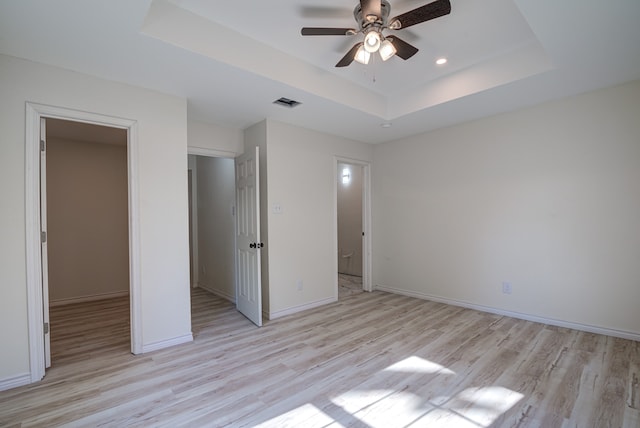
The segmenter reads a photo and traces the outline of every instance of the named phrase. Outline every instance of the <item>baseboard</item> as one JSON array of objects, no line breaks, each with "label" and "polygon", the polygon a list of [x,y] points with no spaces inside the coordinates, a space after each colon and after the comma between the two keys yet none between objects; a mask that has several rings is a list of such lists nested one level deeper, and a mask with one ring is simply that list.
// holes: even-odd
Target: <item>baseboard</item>
[{"label": "baseboard", "polygon": [[622,330],[613,329],[590,325],[543,317],[524,313],[509,311],[487,306],[475,304],[469,302],[435,296],[418,292],[404,290],[386,286],[377,285],[375,289],[381,291],[413,297],[422,299],[476,310],[510,317],[545,324],[598,334],[621,338],[636,341],[640,341],[640,333],[636,333]]},{"label": "baseboard", "polygon": [[278,318],[293,314],[310,309],[311,309],[331,303],[337,302],[337,297],[331,297],[314,302],[302,305],[296,306],[281,310],[268,313],[268,319],[272,320]]},{"label": "baseboard", "polygon": [[205,290],[211,293],[224,299],[229,301],[234,304],[236,303],[235,296],[222,291],[211,288],[201,284],[197,284],[197,287]]},{"label": "baseboard", "polygon": [[142,353],[146,353],[178,345],[191,342],[193,341],[193,336],[191,332],[189,334],[161,341],[143,345],[142,349]]},{"label": "baseboard", "polygon": [[51,307],[60,306],[77,303],[83,303],[88,302],[108,299],[120,297],[125,297],[129,295],[129,290],[125,291],[104,293],[85,296],[70,298],[52,300],[51,299],[49,303]]},{"label": "baseboard", "polygon": [[0,379],[0,391],[3,391],[22,386],[32,383],[30,372],[22,374],[3,379]]}]

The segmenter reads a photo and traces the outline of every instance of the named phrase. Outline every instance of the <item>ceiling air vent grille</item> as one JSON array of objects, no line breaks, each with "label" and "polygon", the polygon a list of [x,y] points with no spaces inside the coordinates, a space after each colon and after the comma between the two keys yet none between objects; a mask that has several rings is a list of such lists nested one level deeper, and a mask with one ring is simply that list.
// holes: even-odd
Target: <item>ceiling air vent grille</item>
[{"label": "ceiling air vent grille", "polygon": [[301,104],[300,102],[290,99],[283,97],[282,97],[273,102],[273,103],[279,105],[290,108],[293,108]]}]

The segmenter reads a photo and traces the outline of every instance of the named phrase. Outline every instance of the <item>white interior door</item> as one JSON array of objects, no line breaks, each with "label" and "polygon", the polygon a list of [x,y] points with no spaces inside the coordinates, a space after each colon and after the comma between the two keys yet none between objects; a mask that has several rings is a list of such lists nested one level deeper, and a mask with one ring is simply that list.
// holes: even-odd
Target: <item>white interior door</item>
[{"label": "white interior door", "polygon": [[41,117],[40,122],[40,210],[41,232],[41,249],[42,271],[43,320],[44,324],[44,340],[45,362],[45,369],[51,366],[50,334],[49,305],[48,268],[47,223],[47,209],[46,186],[46,119]]},{"label": "white interior door", "polygon": [[259,185],[259,147],[256,147],[255,152],[250,150],[246,153],[236,158],[236,205],[237,209],[236,226],[236,264],[237,268],[236,301],[237,309],[258,326],[262,326],[261,273],[261,265],[260,250],[263,245],[260,241],[260,223],[259,208],[260,204]]}]

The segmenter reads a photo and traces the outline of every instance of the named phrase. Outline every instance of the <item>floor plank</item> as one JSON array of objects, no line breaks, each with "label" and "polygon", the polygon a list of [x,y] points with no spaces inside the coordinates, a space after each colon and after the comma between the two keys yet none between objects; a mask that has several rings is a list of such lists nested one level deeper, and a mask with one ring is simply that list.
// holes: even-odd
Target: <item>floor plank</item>
[{"label": "floor plank", "polygon": [[341,295],[338,302],[265,323],[257,329],[228,302],[197,288],[192,292],[192,328],[195,342],[139,356],[129,354],[129,311],[127,298],[51,308],[53,366],[42,382],[0,393],[0,426],[115,426],[354,427],[640,427],[638,387],[640,346],[638,342],[560,328],[382,292],[362,293],[361,286]]}]

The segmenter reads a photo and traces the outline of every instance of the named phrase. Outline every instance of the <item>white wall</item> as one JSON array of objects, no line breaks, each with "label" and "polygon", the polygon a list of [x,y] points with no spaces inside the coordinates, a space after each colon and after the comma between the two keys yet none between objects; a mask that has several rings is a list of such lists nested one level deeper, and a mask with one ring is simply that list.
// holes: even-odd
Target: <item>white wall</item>
[{"label": "white wall", "polygon": [[244,147],[244,138],[242,130],[215,125],[193,120],[188,120],[188,144],[189,152],[195,154],[203,154],[202,150],[211,155],[214,151],[216,155],[233,158],[243,153]]},{"label": "white wall", "polygon": [[[83,299],[106,297],[129,292],[128,192],[127,177],[127,145],[105,144],[86,141],[72,141],[47,138],[47,212],[49,297],[51,304],[79,301]],[[123,132],[124,144],[127,132]]]},{"label": "white wall", "polygon": [[135,120],[138,124],[139,220],[142,344],[145,348],[187,340],[191,337],[190,316],[187,203],[187,116],[186,100],[73,72],[5,56],[0,56],[0,126],[2,130],[0,148],[0,248],[0,325],[4,326],[0,331],[0,382],[25,378],[30,371],[28,350],[25,242],[25,105],[27,101]]},{"label": "white wall", "polygon": [[[268,165],[267,170],[268,247],[269,279],[269,316],[273,318],[303,308],[337,299],[336,281],[337,277],[336,255],[337,249],[336,216],[336,156],[370,162],[372,155],[372,146],[367,144],[341,138],[269,120],[266,124]],[[282,214],[273,214],[273,207],[276,203],[282,207]],[[302,281],[304,287],[300,292],[297,288],[298,281]]]},{"label": "white wall", "polygon": [[[373,181],[374,285],[417,296],[438,298],[610,330],[616,333],[640,335],[640,262],[640,82],[636,82],[440,130],[375,147]],[[512,283],[512,295],[502,294],[502,282]]]},{"label": "white wall", "polygon": [[198,285],[216,294],[233,301],[235,300],[235,217],[232,210],[235,206],[235,163],[234,159],[196,156],[198,228],[198,262],[199,266]]},{"label": "white wall", "polygon": [[[338,272],[351,275],[362,276],[362,250],[363,214],[362,207],[363,175],[362,166],[339,163],[338,168],[337,201],[338,253]],[[342,173],[345,168],[349,171],[350,178],[348,183],[342,183]]]}]

